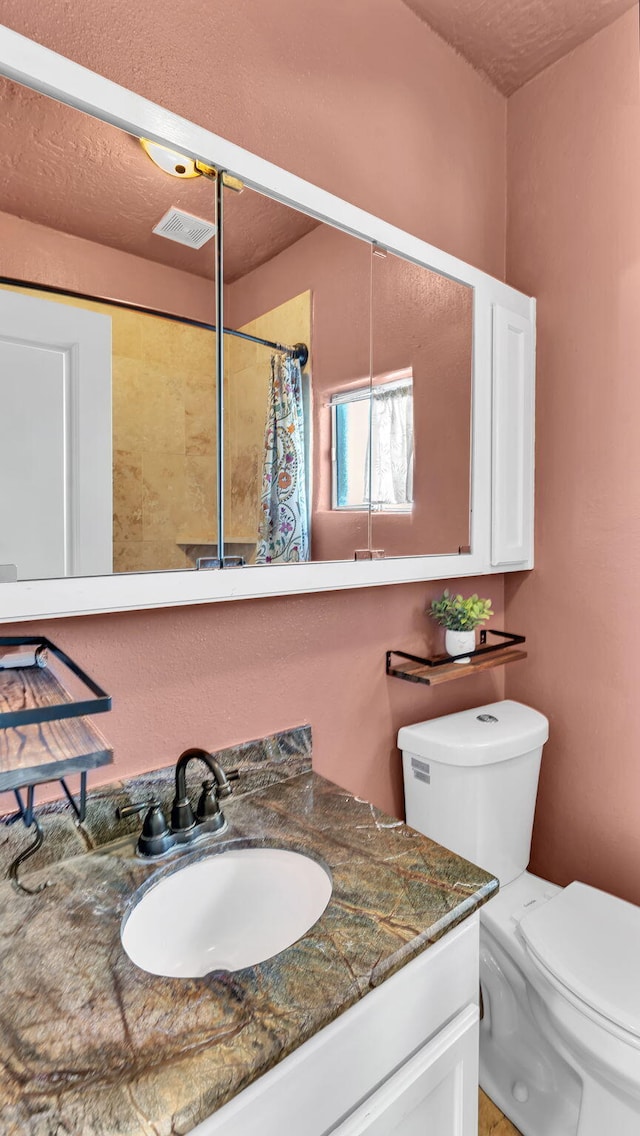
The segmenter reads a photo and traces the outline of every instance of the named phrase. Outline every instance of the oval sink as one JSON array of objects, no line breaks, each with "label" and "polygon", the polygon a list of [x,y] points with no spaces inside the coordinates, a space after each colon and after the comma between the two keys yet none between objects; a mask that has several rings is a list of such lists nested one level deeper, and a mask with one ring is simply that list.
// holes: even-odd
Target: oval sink
[{"label": "oval sink", "polygon": [[145,891],[124,922],[121,932],[122,946],[133,963],[149,973],[170,977],[199,977],[218,969],[233,971],[265,961],[294,943],[312,927],[326,908],[332,889],[330,874],[317,862],[302,854],[279,848],[244,848],[229,850],[194,862],[167,875]]}]

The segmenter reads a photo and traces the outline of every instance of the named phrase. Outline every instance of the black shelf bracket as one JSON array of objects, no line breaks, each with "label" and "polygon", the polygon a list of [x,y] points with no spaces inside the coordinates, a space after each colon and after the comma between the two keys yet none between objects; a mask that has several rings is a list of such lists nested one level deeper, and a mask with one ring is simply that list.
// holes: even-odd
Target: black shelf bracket
[{"label": "black shelf bracket", "polygon": [[[396,650],[387,650],[386,655],[386,672],[388,676],[399,677],[409,681],[419,682],[421,678],[406,673],[393,664],[393,657],[418,664],[428,668],[436,670],[453,662],[458,658],[476,658],[495,653],[508,648],[525,642],[527,637],[503,631],[491,629],[483,629],[480,633],[480,646],[472,651],[465,651],[456,656],[444,655],[429,657],[422,657]],[[502,641],[498,643],[487,644],[487,634],[499,637]]]},{"label": "black shelf bracket", "polygon": [[43,647],[73,673],[94,696],[93,698],[60,703],[48,706],[32,707],[25,709],[0,712],[0,728],[7,728],[75,717],[80,717],[110,711],[112,706],[111,697],[73,660],[64,652],[44,636],[2,636],[0,640],[0,647],[11,646],[26,646]]}]

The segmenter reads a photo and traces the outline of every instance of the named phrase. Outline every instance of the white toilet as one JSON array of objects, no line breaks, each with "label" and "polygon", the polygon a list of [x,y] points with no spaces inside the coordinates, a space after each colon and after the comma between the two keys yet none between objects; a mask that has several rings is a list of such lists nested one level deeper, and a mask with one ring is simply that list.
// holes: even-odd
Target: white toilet
[{"label": "white toilet", "polygon": [[397,738],[403,757],[407,824],[498,876],[502,889],[481,911],[480,977],[484,1012],[480,1044],[480,1082],[486,1092],[525,1136],[640,1136],[640,908],[576,881],[563,889],[527,872],[542,747],[549,734],[545,716],[517,702],[504,701],[402,728]]}]

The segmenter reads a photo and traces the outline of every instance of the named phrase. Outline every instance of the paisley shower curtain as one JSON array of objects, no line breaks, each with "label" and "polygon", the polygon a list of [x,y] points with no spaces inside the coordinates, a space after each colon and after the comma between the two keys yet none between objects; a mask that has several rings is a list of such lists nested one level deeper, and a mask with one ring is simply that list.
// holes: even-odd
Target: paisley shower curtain
[{"label": "paisley shower curtain", "polygon": [[299,361],[285,354],[275,354],[271,360],[271,378],[266,426],[259,528],[256,563],[263,564],[309,560],[309,539],[306,491],[304,421],[302,401],[302,375]]}]

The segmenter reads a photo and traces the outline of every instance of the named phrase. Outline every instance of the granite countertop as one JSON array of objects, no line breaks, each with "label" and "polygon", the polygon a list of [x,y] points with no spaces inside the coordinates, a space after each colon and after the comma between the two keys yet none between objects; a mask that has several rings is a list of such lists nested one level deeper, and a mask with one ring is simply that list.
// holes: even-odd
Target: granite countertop
[{"label": "granite countertop", "polygon": [[312,772],[306,772],[224,804],[229,830],[197,846],[201,855],[211,854],[233,841],[251,845],[272,845],[313,853],[331,869],[334,893],[322,917],[300,941],[267,962],[233,973],[217,971],[197,980],[154,977],[134,967],[120,945],[120,920],[133,892],[155,872],[167,872],[183,863],[179,854],[161,867],[135,858],[133,838],[39,869],[28,884],[51,878],[55,884],[33,898],[18,895],[5,880],[0,885],[0,1132],[5,1136],[128,1136],[184,1134],[483,904],[498,887],[493,877]]}]

